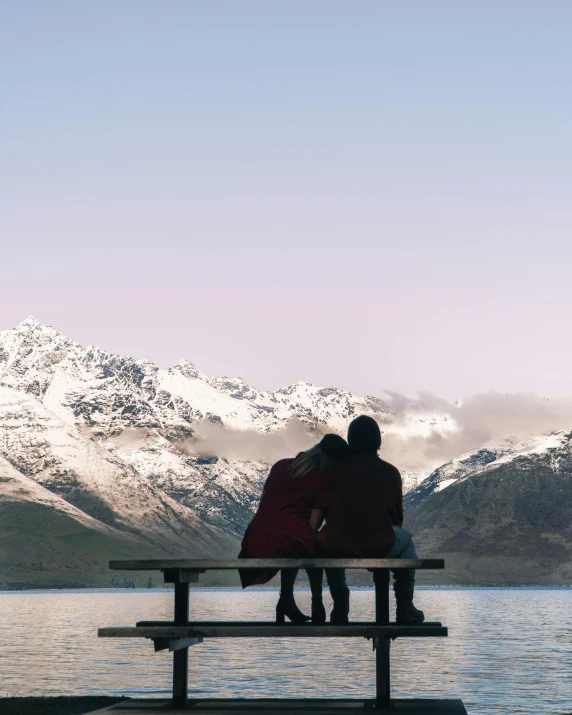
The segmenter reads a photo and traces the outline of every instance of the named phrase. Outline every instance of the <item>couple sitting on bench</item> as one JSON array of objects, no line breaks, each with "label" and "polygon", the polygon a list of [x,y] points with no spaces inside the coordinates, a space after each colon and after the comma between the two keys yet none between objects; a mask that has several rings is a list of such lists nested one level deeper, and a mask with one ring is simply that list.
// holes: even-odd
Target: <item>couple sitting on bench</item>
[{"label": "couple sitting on bench", "polygon": [[[410,532],[403,528],[402,485],[400,473],[395,467],[379,458],[377,453],[381,445],[381,435],[378,425],[371,417],[363,415],[350,422],[347,442],[335,434],[327,434],[316,446],[297,455],[295,459],[282,459],[272,467],[264,487],[258,509],[245,533],[239,558],[394,558],[417,559]],[[413,605],[415,571],[411,569],[394,570],[394,586],[397,623],[410,625],[423,622],[424,614]],[[349,594],[344,569],[327,568],[326,576],[333,602],[330,620],[332,624],[348,624]],[[298,609],[294,597],[294,586],[297,569],[282,569],[281,574],[281,589],[276,611],[276,621],[282,624],[286,616],[295,624],[311,620]],[[312,595],[312,624],[325,624],[326,614],[322,599],[322,568],[307,569]],[[240,569],[242,587],[269,582],[278,570]]]}]

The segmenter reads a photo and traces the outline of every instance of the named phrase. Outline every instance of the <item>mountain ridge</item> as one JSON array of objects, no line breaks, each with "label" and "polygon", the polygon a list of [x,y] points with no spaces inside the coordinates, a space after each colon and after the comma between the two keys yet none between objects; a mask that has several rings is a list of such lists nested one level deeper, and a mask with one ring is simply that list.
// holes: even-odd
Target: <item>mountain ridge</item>
[{"label": "mountain ridge", "polygon": [[[355,396],[337,388],[315,386],[301,380],[275,391],[260,391],[241,378],[209,377],[184,358],[165,370],[148,361],[109,353],[93,346],[82,346],[30,316],[12,330],[0,332],[0,468],[17,470],[0,483],[0,507],[18,538],[19,551],[37,555],[38,534],[19,527],[27,510],[33,523],[55,522],[57,532],[77,534],[78,551],[93,556],[90,544],[96,540],[102,554],[130,550],[138,554],[204,556],[235,555],[245,526],[253,515],[270,463],[314,444],[326,430],[343,434],[356,414],[369,414],[380,424],[386,444],[401,440],[441,442],[460,434],[452,405],[450,412],[428,408],[408,410],[380,398]],[[491,441],[427,471],[403,471],[407,522],[413,527],[421,556],[446,555],[452,581],[471,583],[494,570],[491,554],[499,555],[519,534],[531,547],[535,539],[560,545],[560,561],[538,572],[551,582],[567,574],[569,532],[545,527],[546,537],[529,520],[529,509],[519,505],[504,532],[484,517],[478,525],[467,510],[478,513],[487,503],[494,514],[495,475],[505,472],[517,492],[520,473],[529,498],[535,500],[538,485],[526,465],[535,465],[553,499],[560,500],[558,481],[572,463],[572,442],[566,429],[542,434]],[[107,584],[103,560],[91,558],[93,569],[82,570],[67,540],[54,535],[53,551],[76,565],[85,584]],[[57,558],[49,573],[44,569],[41,583],[71,583]],[[16,583],[25,571],[21,561],[6,584]],[[481,526],[496,535],[496,541],[484,537]],[[22,499],[15,499],[14,484],[22,489]],[[480,561],[474,552],[476,543],[484,551]],[[37,585],[39,576],[32,568],[30,577]],[[507,560],[503,568],[514,576]],[[527,571],[521,554],[520,571]],[[502,497],[510,504],[515,494]],[[447,514],[454,507],[461,516]],[[534,573],[525,577],[534,584]]]},{"label": "mountain ridge", "polygon": [[[13,329],[0,332],[0,456],[23,476],[87,516],[85,523],[77,519],[77,512],[63,513],[60,502],[49,502],[27,489],[28,498],[17,502],[0,488],[0,504],[21,515],[26,503],[31,514],[52,512],[52,520],[82,534],[83,543],[96,537],[116,554],[121,541],[137,553],[199,556],[236,555],[243,530],[253,515],[270,462],[312,445],[325,430],[344,432],[351,417],[364,411],[391,428],[392,415],[387,404],[379,398],[360,398],[338,388],[318,387],[301,380],[271,393],[258,390],[239,378],[204,376],[193,363],[182,359],[165,371],[150,362],[109,353],[94,346],[84,347],[30,316]],[[38,534],[21,535],[20,550],[36,554]],[[396,424],[396,429],[427,432],[428,421],[411,419],[409,425]],[[102,583],[101,562],[92,573],[84,573],[85,582]],[[53,563],[52,576],[42,571],[43,582],[66,571]],[[57,541],[62,559],[70,558],[71,549]],[[444,420],[443,430],[451,426]]]}]

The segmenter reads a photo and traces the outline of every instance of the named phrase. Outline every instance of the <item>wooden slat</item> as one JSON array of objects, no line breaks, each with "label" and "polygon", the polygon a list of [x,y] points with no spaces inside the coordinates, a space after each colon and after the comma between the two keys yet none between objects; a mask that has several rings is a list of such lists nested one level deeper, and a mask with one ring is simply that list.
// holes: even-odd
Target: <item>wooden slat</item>
[{"label": "wooden slat", "polygon": [[[243,620],[235,621],[225,621],[217,620],[213,621],[189,621],[185,626],[199,629],[202,627],[212,626],[216,627],[224,625],[229,627],[242,626],[250,626],[250,627],[275,625],[270,621],[247,621]],[[139,628],[148,627],[171,627],[175,626],[174,621],[147,620],[137,622],[135,626]],[[441,627],[443,623],[436,621],[423,621],[422,627],[432,626]],[[375,622],[356,622],[350,624],[352,625],[365,626],[370,625],[374,626]],[[280,627],[289,627],[290,624],[287,623]],[[389,625],[397,625],[394,622]],[[303,627],[309,627],[310,623]]]},{"label": "wooden slat", "polygon": [[305,625],[231,625],[221,623],[216,625],[157,627],[107,627],[98,630],[98,637],[118,637],[131,638],[140,637],[154,639],[207,638],[227,638],[246,637],[250,638],[311,637],[439,637],[447,636],[447,628],[442,626],[425,625],[413,626],[390,625],[380,626],[369,623],[354,623],[342,626],[328,625],[319,626]]},{"label": "wooden slat", "polygon": [[328,558],[320,559],[308,558],[306,559],[228,559],[218,560],[184,559],[138,560],[116,560],[110,561],[109,568],[115,570],[155,570],[182,569],[190,571],[231,570],[242,568],[257,569],[307,568],[312,567],[358,569],[444,569],[444,559],[356,559],[350,558],[338,559]]},{"label": "wooden slat", "polygon": [[151,698],[146,700],[128,700],[113,706],[92,712],[90,715],[151,715],[155,713],[189,713],[191,709],[196,713],[205,713],[209,715],[285,715],[361,715],[365,712],[384,713],[395,715],[468,715],[461,700],[417,699],[392,699],[390,710],[375,710],[375,700],[366,700],[310,699],[306,700],[294,699],[246,699],[224,700],[218,699],[190,700],[188,709],[182,710],[174,709],[170,700],[155,699]]}]

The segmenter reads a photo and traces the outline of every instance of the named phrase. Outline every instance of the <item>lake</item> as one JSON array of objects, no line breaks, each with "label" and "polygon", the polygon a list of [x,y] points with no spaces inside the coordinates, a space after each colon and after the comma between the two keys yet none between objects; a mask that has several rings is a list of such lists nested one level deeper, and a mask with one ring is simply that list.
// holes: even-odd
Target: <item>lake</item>
[{"label": "lake", "polygon": [[[461,697],[470,715],[487,714],[564,715],[572,712],[572,589],[477,589],[427,588],[418,590],[415,601],[429,620],[441,620],[449,629],[449,638],[395,640],[392,646],[392,696],[397,697]],[[68,591],[0,592],[0,695],[111,695],[139,697],[170,697],[172,657],[168,652],[154,653],[151,641],[96,638],[97,627],[112,625],[134,625],[137,620],[172,619],[173,595],[171,590],[86,590]],[[189,694],[204,697],[372,697],[374,690],[374,660],[371,643],[365,639],[231,640],[211,640],[189,649]],[[191,589],[191,617],[203,620],[272,619],[277,596],[276,590]],[[351,619],[373,620],[373,589],[353,589]],[[309,612],[310,591],[300,589],[296,598],[303,611]],[[325,594],[326,607],[331,604],[330,596]]]}]

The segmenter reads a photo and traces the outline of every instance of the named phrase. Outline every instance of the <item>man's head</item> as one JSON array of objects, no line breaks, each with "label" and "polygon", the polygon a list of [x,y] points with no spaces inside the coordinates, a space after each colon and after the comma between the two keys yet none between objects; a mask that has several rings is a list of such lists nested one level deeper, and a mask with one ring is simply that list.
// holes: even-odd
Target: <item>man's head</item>
[{"label": "man's head", "polygon": [[377,422],[372,418],[366,415],[361,415],[352,421],[349,426],[347,440],[351,453],[356,454],[376,454],[381,445],[381,433]]}]

